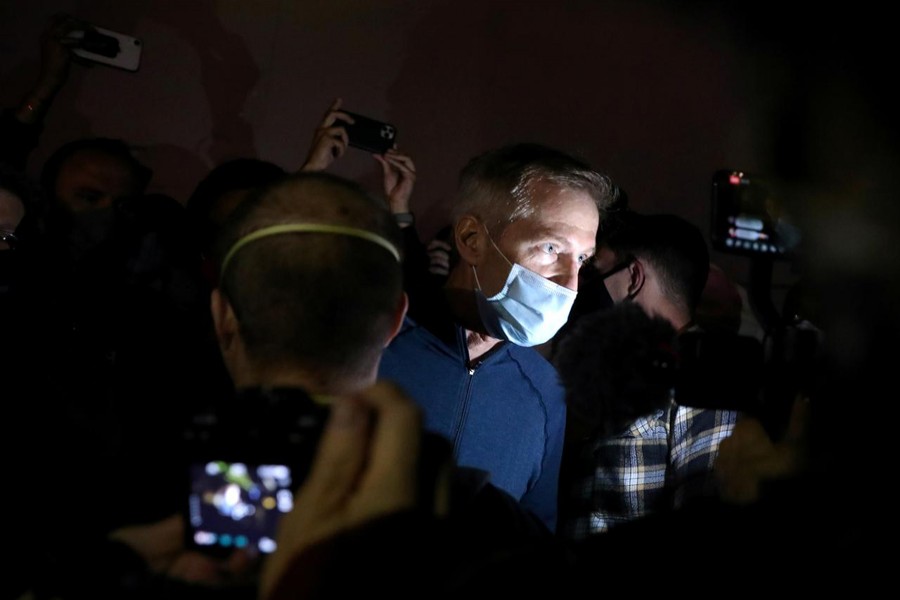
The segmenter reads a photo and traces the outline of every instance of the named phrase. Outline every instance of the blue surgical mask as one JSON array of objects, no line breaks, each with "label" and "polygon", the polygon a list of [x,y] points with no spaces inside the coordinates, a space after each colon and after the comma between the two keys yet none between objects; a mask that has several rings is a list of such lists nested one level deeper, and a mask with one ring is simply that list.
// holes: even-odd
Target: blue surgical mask
[{"label": "blue surgical mask", "polygon": [[479,312],[484,326],[492,337],[509,341],[520,346],[530,347],[549,341],[566,323],[577,293],[517,264],[511,263],[491,240],[495,248],[512,267],[503,288],[494,296],[487,298],[482,291],[473,265],[477,287],[475,293]]}]

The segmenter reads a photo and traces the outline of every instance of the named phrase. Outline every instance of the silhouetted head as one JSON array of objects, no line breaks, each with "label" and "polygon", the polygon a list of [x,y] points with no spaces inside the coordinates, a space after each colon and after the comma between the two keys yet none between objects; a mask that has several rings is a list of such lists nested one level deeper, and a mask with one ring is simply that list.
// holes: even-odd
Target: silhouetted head
[{"label": "silhouetted head", "polygon": [[199,183],[187,201],[186,206],[188,214],[201,248],[206,252],[210,249],[219,229],[233,210],[250,195],[252,191],[278,181],[285,176],[285,172],[281,167],[269,162],[252,158],[239,158],[224,162],[213,169]]},{"label": "silhouetted head", "polygon": [[399,251],[400,231],[384,203],[371,196],[354,182],[322,173],[300,173],[286,178],[240,205],[224,225],[217,245],[221,275],[220,287],[214,292],[213,313],[223,354],[237,385],[272,384],[272,374],[303,372],[314,377],[317,384],[303,383],[320,391],[372,382],[384,347],[398,330],[406,308]]}]

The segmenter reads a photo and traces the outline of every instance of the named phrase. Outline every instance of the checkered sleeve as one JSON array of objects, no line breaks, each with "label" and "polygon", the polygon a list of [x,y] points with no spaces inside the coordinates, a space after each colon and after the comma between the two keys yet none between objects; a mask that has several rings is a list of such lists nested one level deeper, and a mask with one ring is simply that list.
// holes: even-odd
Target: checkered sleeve
[{"label": "checkered sleeve", "polygon": [[605,531],[616,525],[662,509],[667,504],[666,477],[668,448],[666,424],[661,412],[657,415],[639,419],[620,435],[600,440],[584,449],[581,459],[583,464],[590,467],[582,470],[582,476],[576,481],[570,497],[581,507],[576,518],[567,528],[567,535],[576,539]]},{"label": "checkered sleeve", "polygon": [[718,453],[719,446],[724,439],[731,435],[737,418],[737,413],[733,411],[702,409],[679,406],[675,412],[671,429],[670,480],[669,484],[673,490],[673,506],[677,508],[693,499],[714,496],[717,492],[717,486],[713,471],[713,467]]}]

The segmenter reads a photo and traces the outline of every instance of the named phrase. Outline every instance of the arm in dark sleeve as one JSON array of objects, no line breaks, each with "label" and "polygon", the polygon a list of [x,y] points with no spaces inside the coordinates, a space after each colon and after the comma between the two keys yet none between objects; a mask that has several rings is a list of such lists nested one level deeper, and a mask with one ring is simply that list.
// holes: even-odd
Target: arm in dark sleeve
[{"label": "arm in dark sleeve", "polygon": [[426,247],[421,241],[415,226],[411,225],[402,229],[404,260],[403,266],[404,288],[409,298],[409,316],[418,323],[425,324],[429,321],[429,315],[433,314],[435,307],[440,306],[444,302],[443,285],[445,281],[444,277],[431,273],[429,269],[430,261]]},{"label": "arm in dark sleeve", "polygon": [[5,163],[21,171],[25,170],[28,157],[37,145],[42,129],[42,123],[27,124],[17,119],[12,109],[5,109],[0,114],[0,161]]}]

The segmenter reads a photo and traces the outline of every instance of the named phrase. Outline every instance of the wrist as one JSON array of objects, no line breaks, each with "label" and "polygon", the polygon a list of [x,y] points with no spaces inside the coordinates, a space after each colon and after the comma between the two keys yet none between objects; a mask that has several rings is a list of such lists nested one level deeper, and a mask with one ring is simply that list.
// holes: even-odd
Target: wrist
[{"label": "wrist", "polygon": [[393,216],[396,222],[401,228],[406,227],[412,226],[414,224],[415,220],[413,213],[406,211],[400,212],[393,212]]},{"label": "wrist", "polygon": [[16,117],[21,121],[28,123],[32,123],[40,120],[55,96],[59,88],[49,88],[37,87],[28,94],[20,104],[16,112]]},{"label": "wrist", "polygon": [[25,99],[16,110],[14,114],[17,120],[26,124],[32,124],[40,121],[44,112],[44,101],[33,99]]},{"label": "wrist", "polygon": [[38,99],[44,102],[52,100],[65,84],[66,77],[62,76],[46,75],[40,77],[38,81],[31,90],[27,97],[34,99]]}]

